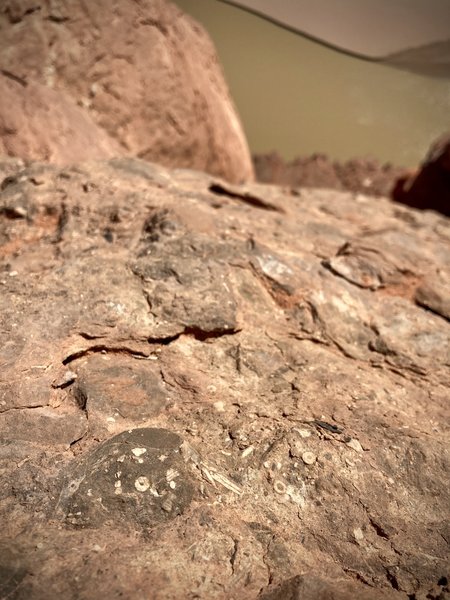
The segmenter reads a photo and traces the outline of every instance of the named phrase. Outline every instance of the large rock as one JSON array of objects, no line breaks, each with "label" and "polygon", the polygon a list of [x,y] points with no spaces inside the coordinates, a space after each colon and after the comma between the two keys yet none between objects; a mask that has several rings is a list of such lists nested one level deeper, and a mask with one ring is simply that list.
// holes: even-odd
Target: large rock
[{"label": "large rock", "polygon": [[398,178],[392,193],[394,199],[415,208],[436,210],[450,217],[450,133],[447,133],[436,140],[431,146],[422,164],[417,171]]},{"label": "large rock", "polygon": [[[65,90],[107,134],[117,140],[124,152],[170,166],[189,167],[220,175],[234,182],[251,179],[253,175],[252,163],[240,122],[229,95],[213,45],[205,31],[193,20],[166,0],[98,0],[89,3],[79,0],[60,2],[45,0],[37,4],[28,0],[9,0],[0,7],[0,69],[20,81],[35,81],[58,90]],[[2,111],[10,111],[8,103],[2,103]],[[30,139],[29,145],[39,144]]]},{"label": "large rock", "polygon": [[36,164],[25,169],[8,162],[0,194],[0,596],[17,600],[121,598],[184,599],[399,599],[448,599],[449,529],[449,307],[450,221],[441,216],[402,208],[384,199],[312,189],[292,194],[274,186],[232,186],[195,172],[166,170],[142,161],[123,158],[64,169]]},{"label": "large rock", "polygon": [[64,93],[33,82],[22,83],[0,73],[0,94],[2,101],[0,112],[0,155],[19,157],[26,160],[40,160],[62,165],[87,160],[112,158],[123,154],[123,147],[94,122],[88,113],[75,104],[73,100]]}]

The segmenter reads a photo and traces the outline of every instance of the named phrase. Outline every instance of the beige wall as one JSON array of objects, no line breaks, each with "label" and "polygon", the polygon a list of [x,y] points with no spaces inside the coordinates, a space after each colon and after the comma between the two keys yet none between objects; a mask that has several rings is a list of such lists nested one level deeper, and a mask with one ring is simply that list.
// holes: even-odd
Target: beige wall
[{"label": "beige wall", "polygon": [[252,151],[258,153],[278,150],[286,159],[315,152],[325,152],[334,158],[345,159],[355,156],[369,156],[407,166],[418,164],[433,138],[450,129],[450,79],[435,79],[360,60],[337,52],[272,24],[254,15],[215,0],[176,0],[177,4],[205,26],[216,44],[232,94],[241,116]]}]

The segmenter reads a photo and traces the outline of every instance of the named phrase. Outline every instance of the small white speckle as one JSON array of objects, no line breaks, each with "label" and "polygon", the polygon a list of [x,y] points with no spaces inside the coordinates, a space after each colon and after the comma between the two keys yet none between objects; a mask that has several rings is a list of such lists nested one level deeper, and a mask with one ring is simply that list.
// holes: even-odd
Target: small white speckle
[{"label": "small white speckle", "polygon": [[353,534],[356,541],[359,542],[363,540],[364,539],[364,535],[361,529],[362,528],[356,528],[353,530]]},{"label": "small white speckle", "polygon": [[166,498],[161,504],[161,508],[166,512],[171,512],[173,505],[172,501],[170,498]]},{"label": "small white speckle", "polygon": [[134,448],[131,450],[134,456],[139,457],[147,452],[147,450],[146,448],[142,448],[136,447],[138,448]]},{"label": "small white speckle", "polygon": [[169,482],[169,486],[171,489],[175,489],[176,487],[176,482],[172,480],[172,481]]},{"label": "small white speckle", "polygon": [[254,448],[252,445],[244,449],[241,454],[241,457],[244,458],[248,456],[253,452]]},{"label": "small white speckle", "polygon": [[147,477],[143,476],[141,476],[136,479],[134,484],[137,491],[143,492],[147,491],[150,487],[150,483]]},{"label": "small white speckle", "polygon": [[166,481],[169,482],[170,482],[180,475],[178,471],[175,469],[172,468],[168,470],[166,474]]}]

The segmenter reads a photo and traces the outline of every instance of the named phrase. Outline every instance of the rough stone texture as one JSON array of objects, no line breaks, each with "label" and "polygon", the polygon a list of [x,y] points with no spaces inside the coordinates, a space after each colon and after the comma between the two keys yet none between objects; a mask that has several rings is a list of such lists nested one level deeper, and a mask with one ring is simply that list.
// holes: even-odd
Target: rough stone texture
[{"label": "rough stone texture", "polygon": [[389,196],[395,184],[396,179],[406,174],[406,169],[388,164],[382,164],[374,159],[354,159],[344,162],[334,161],[323,154],[317,154],[307,157],[299,157],[290,162],[284,161],[278,153],[274,152],[267,154],[254,156],[255,171],[257,179],[262,182],[294,187],[307,187],[322,188],[351,191],[376,196]]},{"label": "rough stone texture", "polygon": [[63,93],[35,83],[24,84],[0,73],[0,95],[2,99],[0,113],[0,155],[19,157],[25,160],[39,160],[64,165],[84,160],[107,159],[124,154],[123,148],[102,129],[96,125],[88,113],[80,108],[67,96]]},{"label": "rough stone texture", "polygon": [[[244,133],[227,89],[213,44],[204,30],[192,19],[166,0],[97,0],[91,3],[80,0],[53,1],[7,0],[0,5],[0,69],[18,82],[34,81],[68,93],[87,113],[86,120],[92,120],[120,145],[124,153],[170,166],[193,168],[220,175],[235,183],[253,179],[253,168]],[[42,130],[50,118],[45,117],[37,132],[31,124],[19,134],[25,145],[40,147]],[[34,104],[26,89],[22,109],[26,115]],[[63,118],[60,125],[55,120],[52,124],[57,136],[65,135]],[[41,91],[39,101],[52,100],[52,94]],[[10,108],[4,103],[4,109],[8,118]],[[71,106],[68,121],[75,112]]]},{"label": "rough stone texture", "polygon": [[448,387],[450,383],[448,277],[450,258],[450,220],[356,194],[318,190],[287,191],[271,185],[232,186],[192,171],[169,171],[142,161],[124,158],[63,169],[36,164],[23,169],[8,163],[0,197],[0,480],[0,597],[17,600],[122,598],[303,600],[360,598],[370,600],[448,600],[450,521]]},{"label": "rough stone texture", "polygon": [[447,216],[450,216],[450,132],[435,141],[432,145],[423,163],[416,172],[406,174],[397,181],[392,194],[394,199],[410,206],[421,209],[428,208],[439,211]]}]

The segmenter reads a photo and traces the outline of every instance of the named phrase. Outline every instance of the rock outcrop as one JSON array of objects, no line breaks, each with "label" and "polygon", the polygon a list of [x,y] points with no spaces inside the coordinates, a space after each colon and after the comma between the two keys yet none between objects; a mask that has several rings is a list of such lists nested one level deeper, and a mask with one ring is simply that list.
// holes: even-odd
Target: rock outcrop
[{"label": "rock outcrop", "polygon": [[382,164],[374,159],[354,159],[344,162],[334,161],[324,154],[316,154],[306,157],[299,157],[291,161],[285,161],[276,151],[268,154],[254,155],[254,161],[257,180],[262,182],[293,187],[308,187],[341,190],[375,196],[390,196],[397,178],[405,175],[406,169],[388,164]]},{"label": "rock outcrop", "polygon": [[26,168],[7,162],[0,197],[0,473],[0,597],[17,600],[121,598],[184,599],[399,599],[448,598],[449,533],[449,308],[450,220],[431,212],[421,213],[389,202],[341,192],[306,190],[292,194],[275,187],[254,184],[239,188],[192,171],[170,171],[142,161],[124,158],[63,169],[37,163]]},{"label": "rock outcrop", "polygon": [[[213,44],[204,29],[167,0],[99,0],[89,3],[79,0],[63,3],[45,0],[38,3],[27,0],[7,0],[0,8],[0,71],[19,82],[30,84],[30,88],[14,92],[20,96],[19,107],[27,121],[15,131],[15,149],[33,149],[33,158],[39,149],[41,161],[62,153],[61,138],[68,147],[84,139],[88,160],[92,137],[99,129],[93,128],[91,136],[86,130],[86,123],[91,120],[104,131],[99,138],[112,137],[124,153],[170,166],[194,168],[219,175],[235,183],[253,178],[253,168],[245,137],[226,85]],[[43,115],[42,123],[37,113],[29,121],[29,114],[35,109],[41,113],[46,102],[51,106],[55,103],[56,119],[53,114]],[[63,90],[80,109],[69,106],[64,119],[62,108],[65,102],[57,93]],[[12,119],[10,102],[1,102],[0,121]],[[9,131],[0,131],[4,146],[9,144]],[[32,82],[55,89],[37,91]],[[74,142],[72,136],[74,128],[78,130]],[[78,114],[82,110],[86,113],[84,119]]]},{"label": "rock outcrop", "polygon": [[405,175],[398,179],[392,193],[393,199],[415,208],[424,209],[434,209],[450,217],[450,134],[446,133],[433,143],[423,163],[417,171]]}]

